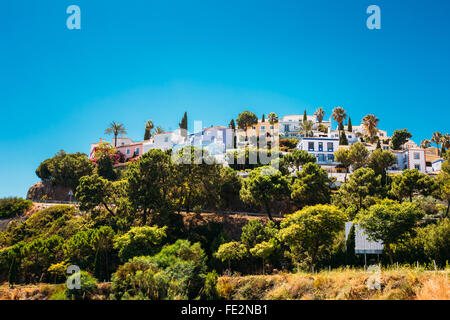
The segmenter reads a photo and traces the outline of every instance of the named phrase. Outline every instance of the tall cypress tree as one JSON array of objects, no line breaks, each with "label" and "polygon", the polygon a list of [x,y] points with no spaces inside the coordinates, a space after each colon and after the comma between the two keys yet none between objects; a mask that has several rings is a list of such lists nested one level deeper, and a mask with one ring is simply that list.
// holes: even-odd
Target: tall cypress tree
[{"label": "tall cypress tree", "polygon": [[265,122],[265,114],[263,114],[262,117],[262,122]]},{"label": "tall cypress tree", "polygon": [[348,145],[348,140],[344,131],[342,131],[341,134],[339,144],[342,145]]},{"label": "tall cypress tree", "polygon": [[234,119],[232,119],[229,124],[229,128],[233,129],[234,131],[236,127]]},{"label": "tall cypress tree", "polygon": [[185,136],[187,136],[188,122],[187,116],[187,112],[185,112],[183,117],[180,123],[179,122],[179,127],[180,129],[184,129],[182,133]]},{"label": "tall cypress tree", "polygon": [[348,127],[348,132],[352,132],[352,124],[351,119],[349,116]]},{"label": "tall cypress tree", "polygon": [[305,108],[303,118],[303,122],[306,122],[307,120],[307,113]]}]

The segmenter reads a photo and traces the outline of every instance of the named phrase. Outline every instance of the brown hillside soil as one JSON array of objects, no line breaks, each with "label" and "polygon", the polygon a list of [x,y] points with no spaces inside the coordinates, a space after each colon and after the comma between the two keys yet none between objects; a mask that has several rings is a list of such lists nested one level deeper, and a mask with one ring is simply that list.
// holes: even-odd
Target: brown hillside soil
[{"label": "brown hillside soil", "polygon": [[[262,299],[271,300],[394,300],[450,300],[450,290],[449,271],[443,272],[421,272],[406,270],[382,272],[379,276],[362,271],[344,270],[340,271],[323,272],[316,274],[307,274],[309,273],[231,277],[220,277],[218,284],[219,293],[228,300],[258,300]],[[375,279],[379,284],[378,289],[373,284]]]}]

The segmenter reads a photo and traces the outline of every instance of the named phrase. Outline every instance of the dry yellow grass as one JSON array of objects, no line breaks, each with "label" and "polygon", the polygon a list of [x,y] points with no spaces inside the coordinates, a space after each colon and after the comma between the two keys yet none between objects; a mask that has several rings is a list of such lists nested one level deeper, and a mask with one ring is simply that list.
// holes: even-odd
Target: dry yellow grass
[{"label": "dry yellow grass", "polygon": [[292,299],[307,300],[325,300],[329,299],[336,300],[401,300],[450,299],[450,283],[447,272],[427,272],[404,269],[393,271],[383,271],[379,273],[372,273],[361,270],[343,270],[330,271],[314,274],[307,273],[232,277],[219,277],[218,290],[225,299],[249,299],[288,300]]}]

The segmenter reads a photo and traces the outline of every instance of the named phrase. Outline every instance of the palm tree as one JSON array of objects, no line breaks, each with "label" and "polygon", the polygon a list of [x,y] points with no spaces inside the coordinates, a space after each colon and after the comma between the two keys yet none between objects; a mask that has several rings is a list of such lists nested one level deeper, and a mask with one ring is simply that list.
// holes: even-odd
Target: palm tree
[{"label": "palm tree", "polygon": [[448,134],[444,134],[441,139],[442,146],[442,150],[446,151],[446,150],[450,149],[450,134],[446,133]]},{"label": "palm tree", "polygon": [[148,140],[150,139],[152,135],[152,131],[154,128],[154,124],[152,120],[148,120],[146,124],[144,138],[144,140]]},{"label": "palm tree", "polygon": [[116,122],[114,120],[105,131],[105,134],[113,134],[114,136],[115,143],[115,147],[117,147],[117,139],[118,135],[122,135],[127,134],[127,132],[123,124],[114,123]]},{"label": "palm tree", "polygon": [[436,144],[438,149],[439,149],[439,147],[442,141],[442,134],[439,132],[434,132],[431,139],[431,142]]},{"label": "palm tree", "polygon": [[314,124],[313,121],[309,120],[307,120],[300,123],[300,133],[307,137],[311,135],[312,137],[312,132]]},{"label": "palm tree", "polygon": [[155,134],[160,134],[165,132],[165,130],[160,126],[158,126],[155,130]]},{"label": "palm tree", "polygon": [[427,139],[425,139],[421,141],[420,147],[424,149],[429,148],[431,145],[431,141]]},{"label": "palm tree", "polygon": [[378,127],[379,120],[375,115],[371,114],[365,116],[362,120],[363,125],[370,139],[370,143],[374,143],[376,135],[378,131],[377,125]]},{"label": "palm tree", "polygon": [[278,122],[278,117],[276,113],[272,112],[268,115],[269,122],[272,126],[273,124]]},{"label": "palm tree", "polygon": [[341,132],[340,128],[341,128],[343,124],[343,122],[347,117],[347,115],[344,109],[343,108],[338,106],[334,110],[333,108],[332,116],[333,120],[337,121],[338,122],[339,138],[341,134]]},{"label": "palm tree", "polygon": [[322,123],[323,119],[325,115],[325,112],[322,107],[320,107],[315,111],[314,115],[319,123],[319,124]]}]

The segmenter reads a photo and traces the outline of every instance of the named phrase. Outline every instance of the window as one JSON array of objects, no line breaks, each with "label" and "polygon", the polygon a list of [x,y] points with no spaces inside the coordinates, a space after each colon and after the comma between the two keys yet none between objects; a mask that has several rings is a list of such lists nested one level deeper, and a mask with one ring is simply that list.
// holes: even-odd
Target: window
[{"label": "window", "polygon": [[328,154],[328,161],[333,162],[334,162],[334,155],[332,154]]},{"label": "window", "polygon": [[318,154],[318,162],[325,162],[325,155],[323,154]]},{"label": "window", "polygon": [[164,142],[168,142],[168,137],[165,137],[164,140]]},{"label": "window", "polygon": [[273,130],[274,128],[274,126],[270,126],[270,129]]},{"label": "window", "polygon": [[135,152],[137,156],[138,154],[139,156],[139,152],[140,152],[139,148],[136,148]]},{"label": "window", "polygon": [[126,154],[129,155],[130,153],[130,149],[126,149]]},{"label": "window", "polygon": [[285,132],[289,132],[289,125],[284,125],[284,128]]},{"label": "window", "polygon": [[260,127],[261,131],[265,131],[265,126],[262,126]]},{"label": "window", "polygon": [[332,142],[328,142],[327,145],[327,150],[328,152],[332,152],[334,151],[334,147]]},{"label": "window", "polygon": [[415,160],[419,160],[420,158],[420,153],[416,152],[414,154],[414,158]]},{"label": "window", "polygon": [[314,142],[308,142],[308,151],[314,151]]},{"label": "window", "polygon": [[415,167],[415,169],[418,169],[420,171],[421,168],[419,164],[416,164]]},{"label": "window", "polygon": [[318,149],[319,151],[323,151],[323,142],[319,142],[318,145]]}]

